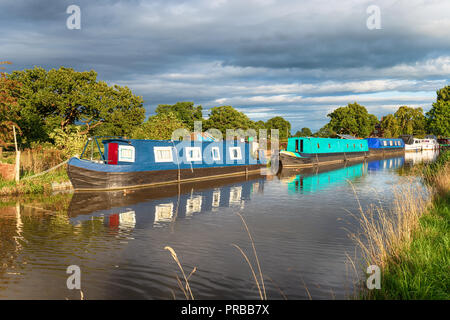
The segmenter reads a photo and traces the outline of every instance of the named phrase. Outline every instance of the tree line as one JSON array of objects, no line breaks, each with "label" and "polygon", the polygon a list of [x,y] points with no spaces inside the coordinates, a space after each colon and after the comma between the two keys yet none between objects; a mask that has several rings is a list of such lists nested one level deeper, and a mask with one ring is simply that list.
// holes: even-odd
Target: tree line
[{"label": "tree line", "polygon": [[[19,143],[24,147],[32,147],[36,144],[49,143],[59,143],[63,145],[68,141],[88,135],[109,136],[125,136],[130,138],[169,139],[174,129],[185,128],[189,131],[193,131],[195,121],[201,121],[203,130],[214,128],[225,134],[227,129],[253,129],[257,132],[261,129],[278,129],[281,141],[291,136],[291,123],[279,115],[266,121],[253,121],[246,115],[231,106],[219,106],[211,108],[208,118],[203,117],[202,106],[195,106],[193,102],[178,102],[172,105],[168,104],[158,105],[154,113],[146,121],[143,97],[135,95],[127,86],[110,85],[97,79],[97,74],[94,70],[81,72],[65,67],[48,70],[38,67],[34,68],[0,74],[0,145],[6,145],[12,141],[12,125],[17,129]],[[332,137],[338,134],[349,134],[361,137],[369,136],[377,125],[385,137],[394,137],[404,133],[420,136],[430,133],[442,136],[450,136],[450,85],[437,91],[437,98],[430,111],[424,114],[422,108],[411,108],[403,105],[394,113],[383,117],[381,122],[364,107],[355,102],[339,108],[327,115],[331,121],[315,133],[306,127],[296,132],[294,136],[307,136]]]}]

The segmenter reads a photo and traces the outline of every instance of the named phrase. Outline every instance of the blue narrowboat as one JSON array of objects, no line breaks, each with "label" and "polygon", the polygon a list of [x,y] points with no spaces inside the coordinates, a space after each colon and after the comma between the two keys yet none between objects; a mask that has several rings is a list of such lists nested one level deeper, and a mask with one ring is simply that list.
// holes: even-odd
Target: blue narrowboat
[{"label": "blue narrowboat", "polygon": [[326,138],[304,137],[294,137],[288,139],[287,149],[280,151],[280,160],[282,167],[309,167],[317,165],[328,164],[350,161],[351,160],[359,160],[367,158],[369,155],[367,140],[359,139],[344,139]]},{"label": "blue narrowboat", "polygon": [[[191,141],[153,140],[115,138],[108,138],[101,141],[104,147],[103,153],[96,137],[89,139],[81,156],[71,158],[68,163],[68,175],[75,190],[99,190],[118,189],[167,184],[207,179],[259,173],[265,162],[263,154],[257,155],[251,152],[250,144],[233,140],[215,142]],[[93,160],[91,150],[91,159],[83,159],[90,142],[92,151],[96,145],[100,160]]]},{"label": "blue narrowboat", "polygon": [[366,138],[370,152],[370,156],[384,155],[391,154],[399,154],[405,152],[405,144],[403,140],[399,138],[398,139],[394,138]]}]

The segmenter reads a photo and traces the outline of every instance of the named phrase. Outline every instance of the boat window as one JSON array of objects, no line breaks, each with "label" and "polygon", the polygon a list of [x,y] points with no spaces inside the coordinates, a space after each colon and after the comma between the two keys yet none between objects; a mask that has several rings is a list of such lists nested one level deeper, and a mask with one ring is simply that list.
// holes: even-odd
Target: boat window
[{"label": "boat window", "polygon": [[240,160],[242,159],[241,148],[239,147],[232,147],[230,148],[229,149],[230,155],[230,159],[233,160]]},{"label": "boat window", "polygon": [[317,143],[317,147],[319,150],[320,146],[319,143]]},{"label": "boat window", "polygon": [[392,140],[391,142],[390,140],[390,146],[394,145],[393,144]]},{"label": "boat window", "polygon": [[201,148],[199,147],[187,147],[185,148],[186,160],[189,161],[201,161],[202,159]]},{"label": "boat window", "polygon": [[135,162],[135,148],[132,146],[119,145],[118,150],[119,158],[118,156],[118,161],[127,162]]},{"label": "boat window", "polygon": [[173,158],[172,147],[154,147],[155,162],[173,162]]},{"label": "boat window", "polygon": [[219,147],[213,147],[212,150],[212,158],[215,162],[216,161],[220,160],[220,156]]}]

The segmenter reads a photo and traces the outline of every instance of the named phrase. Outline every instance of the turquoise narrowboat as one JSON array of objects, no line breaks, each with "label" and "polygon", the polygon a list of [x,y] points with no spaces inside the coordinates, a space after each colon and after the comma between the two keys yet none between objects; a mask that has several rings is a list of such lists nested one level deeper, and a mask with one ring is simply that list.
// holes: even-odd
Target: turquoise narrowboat
[{"label": "turquoise narrowboat", "polygon": [[370,156],[376,156],[380,155],[381,156],[385,155],[398,154],[404,153],[405,149],[405,144],[403,140],[399,138],[367,138],[368,145],[370,153]]},{"label": "turquoise narrowboat", "polygon": [[[253,173],[259,173],[265,162],[262,152],[258,157],[251,152],[250,144],[232,140],[228,141],[214,141],[210,142],[190,141],[152,140],[113,138],[108,138],[101,141],[105,147],[103,153],[96,137],[89,139],[81,156],[71,158],[68,163],[68,175],[75,190],[98,190],[121,189],[183,182],[240,175],[247,175]],[[95,145],[100,156],[100,160],[86,159],[82,157],[87,154],[86,149],[91,142],[91,153]]]},{"label": "turquoise narrowboat", "polygon": [[282,167],[308,167],[318,165],[336,163],[354,160],[359,160],[367,158],[369,154],[369,152],[367,140],[359,139],[342,139],[326,138],[304,137],[294,137],[288,139],[287,149],[280,151],[280,160]]}]

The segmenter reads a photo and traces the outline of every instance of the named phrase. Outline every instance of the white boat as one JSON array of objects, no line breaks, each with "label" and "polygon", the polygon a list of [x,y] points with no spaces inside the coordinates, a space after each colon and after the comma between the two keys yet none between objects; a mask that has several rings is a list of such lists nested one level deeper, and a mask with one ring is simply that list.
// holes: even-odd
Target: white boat
[{"label": "white boat", "polygon": [[414,138],[412,144],[405,144],[405,151],[414,151],[431,150],[435,150],[439,149],[439,145],[436,139],[429,139],[431,138],[424,139],[420,139]]},{"label": "white boat", "polygon": [[439,144],[436,139],[426,138],[421,140],[423,141],[421,142],[422,146],[422,150],[435,150],[439,149]]}]

